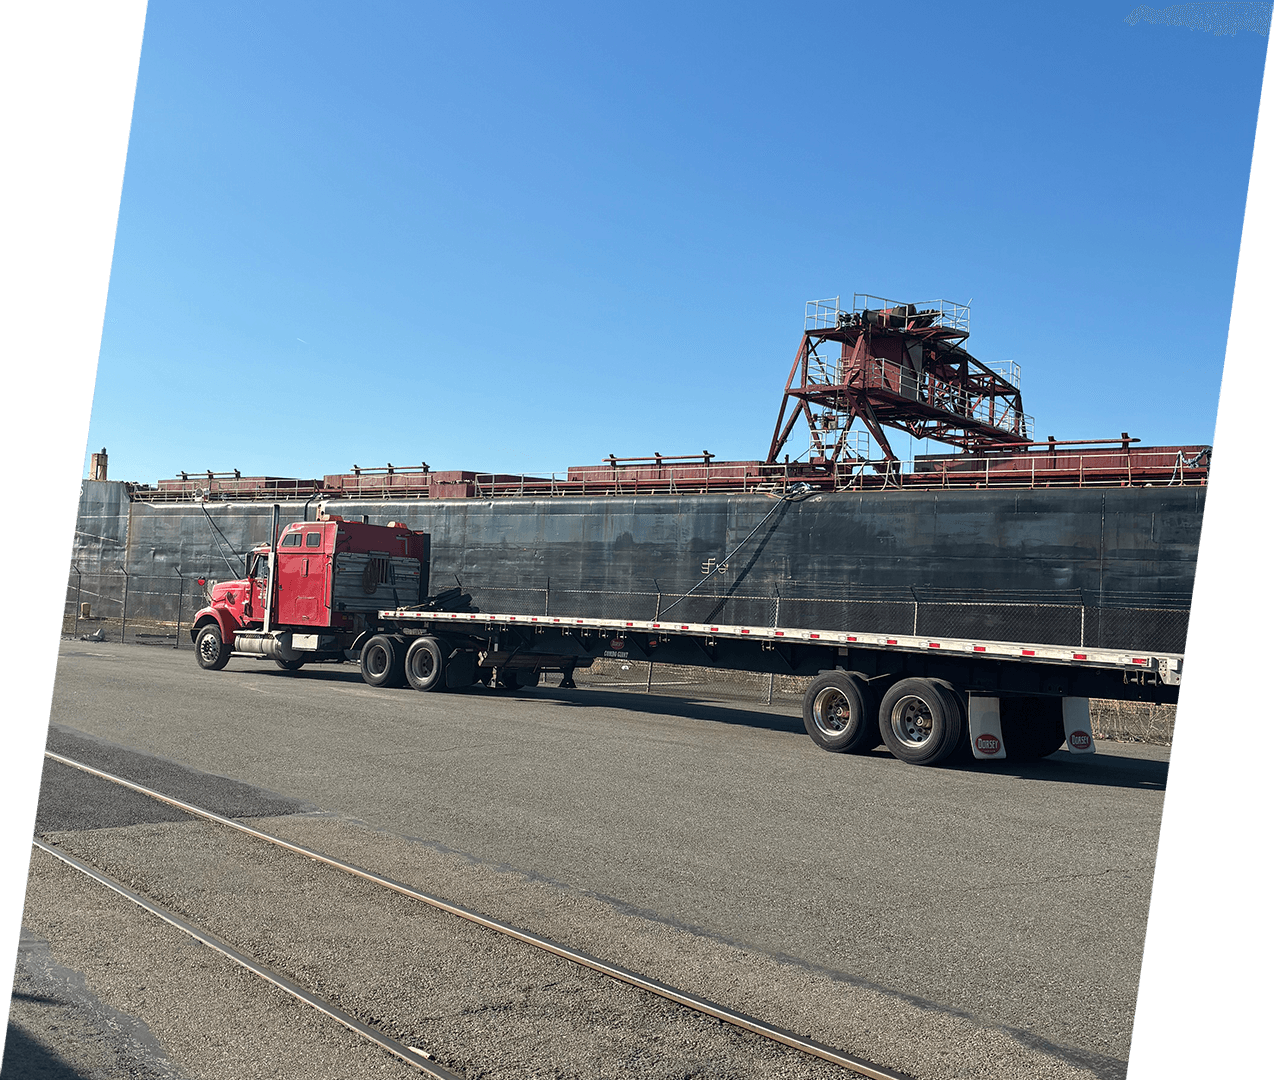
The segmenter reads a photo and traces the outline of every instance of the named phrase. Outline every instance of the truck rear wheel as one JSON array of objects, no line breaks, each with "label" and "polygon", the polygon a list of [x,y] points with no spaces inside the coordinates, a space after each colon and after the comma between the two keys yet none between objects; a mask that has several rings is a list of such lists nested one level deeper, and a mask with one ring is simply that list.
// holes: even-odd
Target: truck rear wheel
[{"label": "truck rear wheel", "polygon": [[224,643],[220,628],[215,622],[210,622],[200,629],[196,637],[195,646],[196,659],[200,667],[206,670],[221,670],[227,665],[232,651],[231,647]]},{"label": "truck rear wheel", "polygon": [[860,752],[872,749],[877,743],[877,727],[868,711],[866,687],[862,679],[854,673],[830,672],[819,676],[812,681],[804,697],[803,714],[806,730],[812,740],[823,749],[832,752]]},{"label": "truck rear wheel", "polygon": [[392,687],[401,686],[404,680],[404,651],[400,642],[388,635],[374,635],[364,645],[360,654],[360,671],[365,682],[374,687]]},{"label": "truck rear wheel", "polygon": [[905,678],[896,683],[885,692],[879,707],[879,729],[886,746],[894,756],[907,763],[919,765],[937,764],[946,758],[956,749],[963,734],[963,717],[957,696],[947,688],[930,679]]},{"label": "truck rear wheel", "polygon": [[445,688],[443,652],[440,643],[432,636],[423,636],[415,640],[407,650],[404,666],[407,682],[414,689],[420,691],[433,691]]}]

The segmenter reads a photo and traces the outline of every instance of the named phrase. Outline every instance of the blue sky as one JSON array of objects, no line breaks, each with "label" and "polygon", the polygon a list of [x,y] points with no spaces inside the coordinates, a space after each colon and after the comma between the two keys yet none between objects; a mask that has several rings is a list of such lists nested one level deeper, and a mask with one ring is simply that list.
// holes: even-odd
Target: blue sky
[{"label": "blue sky", "polygon": [[972,299],[971,351],[985,361],[1017,360],[1038,436],[1109,437],[1126,430],[1150,444],[1211,442],[1267,39],[1123,21],[1136,4],[573,4],[198,5],[154,0],[148,12],[88,448],[109,448],[112,478],[148,482],[189,469],[307,477],[384,464],[542,472],[619,456],[713,452],[723,459],[764,457],[809,298],[867,292],[903,300]]}]

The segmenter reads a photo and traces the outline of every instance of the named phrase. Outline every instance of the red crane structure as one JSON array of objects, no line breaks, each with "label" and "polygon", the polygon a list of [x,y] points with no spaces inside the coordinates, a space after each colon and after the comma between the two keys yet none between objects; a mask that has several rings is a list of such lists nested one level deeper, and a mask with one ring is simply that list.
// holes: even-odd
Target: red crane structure
[{"label": "red crane structure", "polygon": [[1033,440],[1033,419],[1022,411],[1019,368],[1012,362],[992,367],[976,359],[962,347],[969,335],[969,307],[943,300],[911,305],[855,293],[851,311],[840,309],[840,298],[807,302],[805,329],[786,386],[767,461],[774,465],[798,420],[804,417],[810,432],[809,464],[829,466],[840,460],[860,460],[864,455],[850,443],[852,421],[860,419],[889,462],[897,461],[884,428],[900,429],[919,439],[933,439],[970,451],[1025,449]]}]

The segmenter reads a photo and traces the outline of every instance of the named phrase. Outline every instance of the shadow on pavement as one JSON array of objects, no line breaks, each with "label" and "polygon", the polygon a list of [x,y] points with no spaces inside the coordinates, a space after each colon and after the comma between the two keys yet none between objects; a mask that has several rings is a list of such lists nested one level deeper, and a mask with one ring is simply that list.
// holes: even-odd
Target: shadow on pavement
[{"label": "shadow on pavement", "polygon": [[88,1074],[79,1071],[48,1048],[29,1036],[22,1028],[10,1023],[8,1027],[2,1065],[0,1065],[0,1076],[5,1080],[93,1080]]}]

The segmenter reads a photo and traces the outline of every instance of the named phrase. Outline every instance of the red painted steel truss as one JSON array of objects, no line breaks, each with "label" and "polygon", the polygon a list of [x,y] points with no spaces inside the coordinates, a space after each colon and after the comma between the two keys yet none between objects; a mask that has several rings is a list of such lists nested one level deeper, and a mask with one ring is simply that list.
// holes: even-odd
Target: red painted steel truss
[{"label": "red painted steel truss", "polygon": [[855,296],[855,310],[847,312],[823,302],[815,317],[810,315],[787,382],[767,461],[774,464],[798,421],[805,418],[811,438],[809,462],[820,464],[859,457],[847,443],[850,424],[859,419],[890,462],[896,460],[884,429],[893,427],[920,439],[932,439],[970,451],[1025,446],[1032,441],[1031,420],[1023,412],[1020,390],[1007,374],[988,367],[962,348],[968,336],[967,308],[940,301],[929,307],[881,301],[878,307],[868,306],[876,298]]}]

